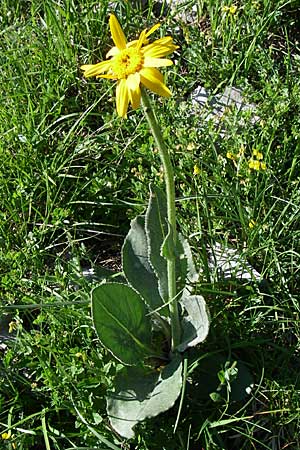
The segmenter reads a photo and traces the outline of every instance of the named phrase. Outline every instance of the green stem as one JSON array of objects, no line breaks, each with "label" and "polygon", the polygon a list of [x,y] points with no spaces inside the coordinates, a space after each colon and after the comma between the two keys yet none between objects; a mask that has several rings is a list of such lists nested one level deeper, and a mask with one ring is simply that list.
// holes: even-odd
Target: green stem
[{"label": "green stem", "polygon": [[[174,173],[169,154],[163,139],[162,133],[155,116],[149,99],[143,88],[142,91],[142,103],[144,108],[144,112],[158,148],[164,171],[164,175],[166,187],[167,205],[167,213],[168,221],[172,231],[173,237],[173,245],[175,250],[177,240],[176,225],[175,192]],[[171,347],[173,352],[180,342],[181,330],[179,319],[178,308],[176,297],[177,292],[176,287],[176,257],[172,256],[167,261],[168,285],[169,307],[171,323],[172,338]]]}]

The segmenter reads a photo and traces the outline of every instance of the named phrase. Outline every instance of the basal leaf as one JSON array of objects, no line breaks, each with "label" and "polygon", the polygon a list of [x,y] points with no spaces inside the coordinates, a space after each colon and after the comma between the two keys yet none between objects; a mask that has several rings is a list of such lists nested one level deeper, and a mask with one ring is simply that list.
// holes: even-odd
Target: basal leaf
[{"label": "basal leaf", "polygon": [[95,288],[92,292],[92,316],[95,328],[100,341],[115,357],[125,364],[132,365],[137,364],[145,358],[155,354],[151,349],[151,325],[146,306],[143,300],[137,292],[129,286],[117,283],[106,283]]},{"label": "basal leaf", "polygon": [[178,237],[178,239],[180,244],[180,248],[178,245],[178,249],[180,250],[179,256],[180,260],[184,260],[184,266],[182,270],[182,271],[185,275],[186,279],[186,284],[194,283],[198,281],[199,276],[196,270],[195,265],[193,259],[192,252],[189,243],[186,238],[184,238],[179,232]]},{"label": "basal leaf", "polygon": [[[131,223],[131,228],[125,239],[122,249],[122,264],[124,273],[128,281],[142,296],[149,307],[152,311],[162,307],[163,305],[163,301],[159,293],[158,286],[158,280],[151,265],[150,265],[148,253],[149,253],[147,238],[145,230],[145,216],[137,216]],[[166,308],[159,309],[159,314],[168,315],[168,309]]]},{"label": "basal leaf", "polygon": [[161,249],[161,254],[167,261],[176,258],[176,250],[174,247],[174,237],[173,232],[168,222],[168,233],[162,244]]},{"label": "basal leaf", "polygon": [[183,330],[181,342],[177,349],[178,351],[182,352],[186,350],[187,348],[192,347],[204,341],[208,334],[209,328],[209,317],[205,301],[203,297],[199,295],[189,295],[186,290],[184,296],[179,303],[185,308],[186,314],[182,320],[182,330]]},{"label": "basal leaf", "polygon": [[165,303],[168,301],[168,291],[167,268],[167,260],[161,255],[161,249],[168,233],[167,210],[167,206],[165,194],[157,187],[151,184],[150,187],[150,197],[148,207],[146,213],[145,228],[148,242],[149,254],[149,259],[151,264],[158,279],[160,295]]},{"label": "basal leaf", "polygon": [[159,292],[164,302],[168,302],[167,260],[175,256],[176,260],[176,275],[177,293],[182,292],[189,284],[194,282],[199,278],[195,268],[190,247],[188,241],[179,233],[178,233],[175,247],[173,241],[174,241],[173,230],[170,229],[167,218],[167,204],[164,192],[154,185],[150,185],[150,198],[146,216],[145,226],[149,250],[149,259],[151,264],[158,279],[159,287]]},{"label": "basal leaf", "polygon": [[116,378],[115,383],[115,391],[108,394],[107,401],[107,410],[112,427],[122,436],[126,438],[134,438],[134,432],[133,427],[139,422],[147,418],[153,417],[167,410],[173,406],[180,393],[182,384],[182,365],[180,356],[178,355],[159,373],[156,371],[146,371],[146,369],[133,367],[123,369]]}]

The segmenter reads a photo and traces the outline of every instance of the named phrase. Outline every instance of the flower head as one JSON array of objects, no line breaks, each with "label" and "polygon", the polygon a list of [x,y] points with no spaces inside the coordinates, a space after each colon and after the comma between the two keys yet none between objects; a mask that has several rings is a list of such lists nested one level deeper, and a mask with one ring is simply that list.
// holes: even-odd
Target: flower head
[{"label": "flower head", "polygon": [[251,169],[258,171],[260,170],[260,162],[257,160],[250,159],[248,162],[248,167]]},{"label": "flower head", "polygon": [[224,6],[222,7],[222,11],[225,13],[229,12],[232,16],[233,15],[235,14],[237,10],[237,6],[236,5],[233,5],[229,6]]},{"label": "flower head", "polygon": [[117,80],[116,97],[117,112],[119,116],[126,117],[129,102],[135,110],[139,107],[141,99],[141,84],[155,93],[162,96],[171,97],[171,92],[164,83],[162,73],[156,68],[173,65],[172,61],[164,58],[178,48],[173,42],[172,37],[168,36],[154,41],[153,43],[149,44],[148,37],[159,28],[159,24],[154,25],[149,31],[143,30],[137,40],[127,42],[122,29],[116,17],[112,14],[110,17],[109,22],[112,38],[115,45],[107,54],[107,60],[96,64],[81,66],[85,77],[107,78]]},{"label": "flower head", "polygon": [[260,166],[261,170],[265,171],[267,168],[266,163],[264,162],[260,162]]},{"label": "flower head", "polygon": [[263,160],[263,154],[258,150],[254,148],[252,151],[252,156],[250,160],[248,162],[248,166],[249,168],[257,171],[261,170],[265,171],[267,167],[265,162],[261,160]]},{"label": "flower head", "polygon": [[11,438],[11,431],[9,430],[10,431],[1,434],[1,438],[4,440],[7,440]]},{"label": "flower head", "polygon": [[9,324],[9,333],[13,333],[16,329],[17,331],[18,325],[18,323],[14,321],[11,321]]},{"label": "flower head", "polygon": [[195,163],[193,170],[193,175],[196,176],[200,174],[201,172],[201,171],[200,167],[196,164]]},{"label": "flower head", "polygon": [[253,158],[255,156],[257,160],[262,160],[263,158],[263,154],[256,149],[254,148],[252,151]]},{"label": "flower head", "polygon": [[233,161],[236,160],[236,155],[229,151],[227,151],[226,156],[227,158],[233,160]]},{"label": "flower head", "polygon": [[241,145],[241,146],[238,153],[237,152],[237,156],[238,158],[242,157],[245,153],[245,149],[244,145]]}]

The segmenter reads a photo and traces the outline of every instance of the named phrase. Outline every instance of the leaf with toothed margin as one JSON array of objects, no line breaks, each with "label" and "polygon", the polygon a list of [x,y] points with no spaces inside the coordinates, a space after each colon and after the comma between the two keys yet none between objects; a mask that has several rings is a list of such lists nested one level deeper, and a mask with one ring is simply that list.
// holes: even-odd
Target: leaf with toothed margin
[{"label": "leaf with toothed margin", "polygon": [[159,292],[164,302],[168,302],[168,287],[167,260],[175,257],[176,261],[176,284],[178,295],[177,299],[179,299],[185,289],[190,287],[190,284],[198,281],[198,275],[195,268],[190,247],[188,241],[178,232],[175,246],[173,231],[170,226],[167,219],[167,203],[165,195],[157,186],[150,185],[150,198],[146,216],[145,226],[149,252],[149,261],[158,279]]},{"label": "leaf with toothed margin", "polygon": [[196,269],[193,258],[191,249],[188,240],[185,238],[179,233],[178,237],[182,248],[182,258],[186,260],[186,283],[190,284],[191,283],[195,283],[199,280],[199,275]]},{"label": "leaf with toothed margin", "polygon": [[150,264],[148,256],[149,251],[147,237],[145,230],[145,216],[138,216],[133,220],[131,222],[131,228],[125,239],[122,249],[122,261],[123,271],[129,284],[137,290],[144,299],[151,311],[158,309],[158,313],[161,315],[168,316],[169,312],[167,307],[163,307],[164,304],[159,292],[158,285],[158,280],[151,265]]},{"label": "leaf with toothed margin", "polygon": [[168,234],[167,207],[167,203],[165,195],[159,188],[152,184],[150,184],[150,197],[145,220],[145,227],[148,244],[148,254],[150,263],[158,279],[159,293],[164,302],[168,302],[168,288],[167,265],[167,261],[161,253],[161,249]]}]

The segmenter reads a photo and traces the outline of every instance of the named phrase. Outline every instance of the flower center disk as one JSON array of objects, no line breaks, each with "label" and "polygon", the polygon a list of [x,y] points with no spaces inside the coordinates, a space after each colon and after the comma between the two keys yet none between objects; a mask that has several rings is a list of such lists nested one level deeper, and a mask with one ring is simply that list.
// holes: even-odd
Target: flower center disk
[{"label": "flower center disk", "polygon": [[139,51],[134,48],[127,48],[120,51],[120,53],[116,55],[113,59],[112,69],[117,78],[120,79],[127,78],[131,74],[138,72],[142,69],[143,65],[144,58],[140,51]]}]

